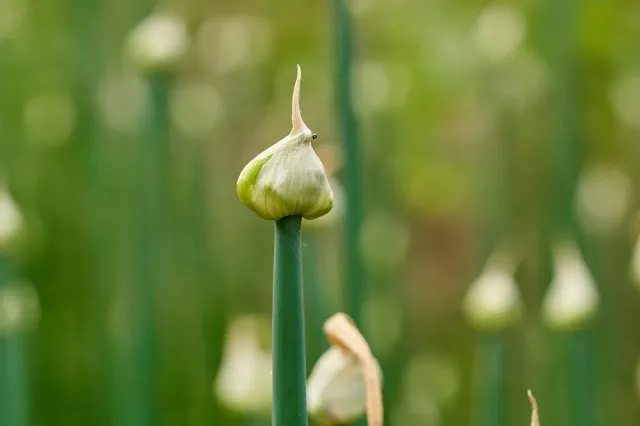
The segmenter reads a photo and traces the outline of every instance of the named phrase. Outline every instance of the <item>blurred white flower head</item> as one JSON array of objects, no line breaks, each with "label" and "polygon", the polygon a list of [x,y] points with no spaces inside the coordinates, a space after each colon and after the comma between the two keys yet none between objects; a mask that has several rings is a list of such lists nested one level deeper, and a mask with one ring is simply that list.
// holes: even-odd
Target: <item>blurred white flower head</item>
[{"label": "blurred white flower head", "polygon": [[554,261],[555,273],[543,303],[543,317],[548,326],[560,330],[570,330],[577,329],[585,325],[597,313],[599,298],[596,285],[580,254],[578,249],[573,242],[564,241],[554,248]]},{"label": "blurred white flower head", "polygon": [[332,424],[344,424],[349,423],[361,417],[366,412],[366,382],[359,361],[354,355],[341,348],[334,346],[325,352],[316,363],[308,379],[307,391],[308,409],[310,416],[325,420]]},{"label": "blurred white flower head", "polygon": [[504,329],[510,326],[520,319],[523,308],[517,284],[514,278],[514,260],[504,254],[498,254],[491,257],[481,274],[470,286],[463,302],[463,309],[469,322],[476,328],[483,331]]},{"label": "blurred white flower head", "polygon": [[597,234],[604,234],[615,230],[624,220],[629,210],[631,203],[633,192],[631,180],[624,172],[613,166],[598,164],[591,167],[581,174],[578,184],[577,195],[576,199],[578,216],[583,226],[588,230]]},{"label": "blurred white flower head", "polygon": [[23,217],[18,207],[6,187],[0,185],[0,247],[3,247],[13,242],[23,229],[24,221]]},{"label": "blurred white flower head", "polygon": [[382,426],[381,370],[378,362],[371,353],[367,343],[349,317],[339,312],[325,322],[324,331],[332,345],[317,361],[307,381],[307,403],[309,415],[317,422],[323,424],[338,425],[350,423],[366,413],[369,426]]},{"label": "blurred white flower head", "polygon": [[221,119],[224,111],[224,106],[222,98],[216,89],[213,85],[204,81],[187,80],[178,84],[172,92],[170,107],[170,114],[171,120],[178,131],[186,137],[195,138],[204,138],[209,136]]},{"label": "blurred white flower head", "polygon": [[522,13],[516,9],[503,5],[492,5],[485,8],[474,25],[474,41],[477,48],[482,55],[491,60],[498,61],[507,57],[518,49],[524,38],[526,30],[526,22]]},{"label": "blurred white flower head", "polygon": [[273,31],[270,22],[262,17],[237,15],[239,16],[218,17],[208,20],[199,28],[196,38],[196,48],[199,58],[205,67],[216,73],[222,74],[231,72],[258,64],[268,57],[272,50],[273,40]]},{"label": "blurred white flower head", "polygon": [[612,85],[609,95],[610,101],[619,120],[626,126],[636,129],[640,129],[640,71],[635,71],[629,72],[618,79]]},{"label": "blurred white flower head", "polygon": [[98,109],[104,123],[112,129],[127,134],[135,134],[140,128],[147,110],[149,91],[146,83],[137,73],[126,72],[114,72],[107,75],[99,82],[97,90],[97,99]]},{"label": "blurred white flower head", "polygon": [[185,21],[179,16],[166,12],[151,15],[137,25],[128,36],[127,46],[129,57],[137,66],[146,71],[162,70],[175,65],[183,56],[187,50],[189,42],[189,38]]},{"label": "blurred white flower head", "polygon": [[261,347],[258,334],[263,321],[269,322],[268,318],[263,319],[259,317],[248,316],[239,318],[231,324],[225,346],[222,363],[214,386],[216,395],[221,403],[230,409],[243,413],[256,414],[265,414],[270,412],[272,396],[272,381],[271,377],[272,359],[272,354]]},{"label": "blurred white flower head", "polygon": [[0,338],[13,333],[25,331],[35,325],[39,317],[39,304],[37,294],[32,285],[21,282],[0,286]]}]

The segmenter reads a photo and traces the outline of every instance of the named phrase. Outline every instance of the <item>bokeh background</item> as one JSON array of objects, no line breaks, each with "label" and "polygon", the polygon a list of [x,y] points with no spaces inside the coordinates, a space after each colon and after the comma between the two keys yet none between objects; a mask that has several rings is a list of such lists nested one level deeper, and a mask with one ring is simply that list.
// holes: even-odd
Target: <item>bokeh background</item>
[{"label": "bokeh background", "polygon": [[[636,369],[640,354],[640,296],[634,284],[633,248],[640,229],[637,213],[640,176],[640,2],[599,0],[481,1],[338,0],[334,2],[240,1],[55,0],[0,0],[0,426],[268,425],[273,226],[239,204],[234,187],[239,172],[251,158],[289,132],[291,91],[298,62],[303,67],[302,112],[307,125],[320,135],[314,146],[332,177],[338,205],[331,217],[305,224],[303,232],[307,316],[308,370],[326,347],[320,326],[331,313],[345,310],[356,318],[383,370],[387,425],[515,425],[529,422],[526,389],[532,388],[540,400],[542,425],[637,425],[640,419]],[[466,291],[482,275],[487,258],[504,246],[513,260],[510,286],[521,294],[520,317],[491,330],[468,319],[463,310]],[[578,288],[592,285],[583,317],[569,329],[544,323],[545,294],[558,274],[554,248],[559,240],[573,241],[589,273],[568,275]],[[585,297],[570,291],[563,306]]]}]

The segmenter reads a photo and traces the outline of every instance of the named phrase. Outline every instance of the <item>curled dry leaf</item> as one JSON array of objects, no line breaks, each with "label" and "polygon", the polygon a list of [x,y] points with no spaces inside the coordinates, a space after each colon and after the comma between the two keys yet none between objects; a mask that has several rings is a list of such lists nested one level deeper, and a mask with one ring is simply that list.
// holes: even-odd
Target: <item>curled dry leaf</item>
[{"label": "curled dry leaf", "polygon": [[528,389],[527,393],[531,406],[532,413],[531,414],[531,426],[540,426],[539,419],[538,407],[537,402],[530,389],[529,391]]},{"label": "curled dry leaf", "polygon": [[383,426],[383,411],[381,387],[381,380],[376,359],[372,354],[368,344],[350,317],[343,313],[337,313],[328,319],[324,325],[324,331],[328,339],[331,344],[340,348],[355,356],[359,361],[365,381],[366,389],[366,408],[368,423],[369,426]]}]

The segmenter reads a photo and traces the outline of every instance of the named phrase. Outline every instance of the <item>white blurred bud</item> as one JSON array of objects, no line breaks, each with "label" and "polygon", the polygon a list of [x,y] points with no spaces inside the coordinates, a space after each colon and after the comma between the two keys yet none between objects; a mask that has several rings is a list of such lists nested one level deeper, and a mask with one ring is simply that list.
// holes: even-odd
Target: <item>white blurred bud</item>
[{"label": "white blurred bud", "polygon": [[571,330],[580,328],[586,324],[597,312],[599,300],[596,285],[581,256],[575,244],[570,242],[561,242],[554,250],[554,258],[555,274],[543,303],[543,317],[548,326],[560,330]]},{"label": "white blurred bud", "polygon": [[34,326],[39,317],[39,306],[37,294],[34,288],[30,284],[22,283],[7,284],[9,285],[0,286],[0,338],[9,334],[24,331]]},{"label": "white blurred bud", "polygon": [[307,387],[308,412],[311,417],[332,424],[344,424],[352,422],[365,414],[366,408],[366,385],[364,375],[358,359],[354,355],[343,349],[335,346],[325,352],[316,363],[309,377]]},{"label": "white blurred bud", "polygon": [[23,229],[24,221],[23,217],[15,202],[6,188],[0,185],[0,247],[5,247],[13,242]]},{"label": "white blurred bud", "polygon": [[139,131],[148,107],[149,91],[146,82],[138,74],[131,72],[115,72],[107,75],[99,82],[96,94],[99,112],[106,125],[115,130],[128,134],[134,134]]},{"label": "white blurred bud", "polygon": [[474,41],[480,53],[490,60],[500,60],[505,58],[514,52],[520,45],[524,37],[526,30],[526,23],[524,17],[520,11],[501,5],[497,6],[493,5],[486,8],[479,17],[475,25]]},{"label": "white blurred bud", "polygon": [[307,403],[309,415],[318,423],[333,425],[350,423],[366,413],[368,426],[382,426],[383,412],[381,391],[382,373],[378,362],[372,354],[368,344],[351,319],[343,313],[337,313],[326,321],[323,328],[328,340],[334,345],[322,355],[315,365],[307,383]]},{"label": "white blurred bud", "polygon": [[631,128],[640,129],[640,73],[637,69],[622,76],[613,83],[610,91],[609,98],[618,119],[625,125]]},{"label": "white blurred bud", "polygon": [[189,39],[186,24],[182,18],[168,13],[160,13],[149,16],[133,29],[128,38],[127,45],[129,57],[137,66],[146,71],[163,70],[176,64],[184,55],[188,47]]},{"label": "white blurred bud", "polygon": [[581,174],[578,185],[576,199],[578,216],[583,226],[588,230],[594,233],[604,234],[615,230],[623,221],[628,212],[632,197],[632,184],[630,178],[620,170],[612,166],[604,165],[594,165]]},{"label": "white blurred bud", "polygon": [[203,138],[209,136],[221,119],[223,114],[224,109],[223,100],[214,86],[208,83],[201,81],[184,81],[177,85],[173,91],[170,106],[170,113],[171,121],[179,132],[188,137],[197,138]]},{"label": "white blurred bud", "polygon": [[272,358],[271,354],[261,347],[259,339],[259,332],[261,325],[261,321],[268,323],[268,318],[262,319],[255,317],[244,317],[235,321],[230,327],[221,365],[215,384],[215,392],[221,403],[230,409],[243,413],[254,414],[264,414],[269,413],[271,407],[272,393],[272,382],[271,378]]},{"label": "white blurred bud", "polygon": [[499,258],[495,257],[489,260],[482,273],[470,286],[463,304],[463,309],[470,323],[476,328],[483,331],[502,330],[512,325],[520,319],[523,307],[517,285],[513,275],[513,260],[504,256]]}]

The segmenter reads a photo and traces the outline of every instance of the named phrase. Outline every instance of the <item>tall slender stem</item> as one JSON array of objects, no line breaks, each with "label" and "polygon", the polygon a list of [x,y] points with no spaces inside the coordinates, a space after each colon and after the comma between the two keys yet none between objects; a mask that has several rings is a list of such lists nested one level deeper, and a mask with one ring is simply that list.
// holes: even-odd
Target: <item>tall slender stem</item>
[{"label": "tall slender stem", "polygon": [[[27,364],[25,346],[25,337],[22,330],[18,329],[14,330],[6,330],[6,334],[0,336],[0,425],[5,426],[28,426],[29,420],[27,369]],[[5,259],[0,259],[0,293],[3,287],[8,284],[11,276],[8,263]],[[3,300],[0,296],[0,306]]]},{"label": "tall slender stem", "polygon": [[307,357],[308,365],[313,365],[320,356],[328,347],[322,328],[327,314],[324,301],[324,296],[320,284],[320,279],[318,275],[318,262],[317,241],[313,236],[309,236],[304,239],[306,243],[304,253],[304,273],[306,309]]},{"label": "tall slender stem", "polygon": [[505,405],[505,382],[506,378],[505,355],[505,343],[504,336],[500,334],[486,333],[480,336],[480,349],[482,360],[479,367],[483,370],[480,376],[480,381],[482,400],[481,412],[482,426],[506,426]]},{"label": "tall slender stem", "polygon": [[364,215],[360,142],[356,116],[353,107],[351,83],[350,78],[353,60],[352,43],[352,31],[348,9],[345,0],[334,0],[337,41],[337,67],[336,74],[337,104],[341,137],[344,149],[345,161],[345,174],[344,178],[346,195],[345,232],[346,241],[345,254],[346,273],[345,292],[345,302],[347,312],[362,329],[361,319],[362,315],[362,303],[365,298],[365,284],[364,269],[359,248],[360,234]]},{"label": "tall slender stem", "polygon": [[306,374],[303,295],[301,243],[301,216],[291,216],[276,221],[275,228],[273,291],[273,410],[272,418],[273,424],[279,426],[307,426],[306,389]]},{"label": "tall slender stem", "polygon": [[595,402],[594,392],[596,391],[595,382],[596,378],[592,371],[593,367],[592,362],[592,357],[594,350],[589,331],[577,331],[566,337],[568,361],[571,387],[570,388],[570,394],[572,410],[572,424],[578,426],[593,426],[598,423],[595,416],[593,407],[588,409],[589,405]]}]

